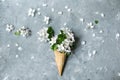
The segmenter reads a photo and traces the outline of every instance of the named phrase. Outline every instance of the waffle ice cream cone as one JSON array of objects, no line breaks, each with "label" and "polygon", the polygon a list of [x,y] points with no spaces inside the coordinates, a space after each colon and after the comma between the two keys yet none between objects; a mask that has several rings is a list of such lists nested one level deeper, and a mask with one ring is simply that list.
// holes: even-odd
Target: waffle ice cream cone
[{"label": "waffle ice cream cone", "polygon": [[66,58],[66,54],[58,52],[59,51],[54,51],[56,64],[57,66],[59,75],[62,76],[62,74],[65,62]]}]

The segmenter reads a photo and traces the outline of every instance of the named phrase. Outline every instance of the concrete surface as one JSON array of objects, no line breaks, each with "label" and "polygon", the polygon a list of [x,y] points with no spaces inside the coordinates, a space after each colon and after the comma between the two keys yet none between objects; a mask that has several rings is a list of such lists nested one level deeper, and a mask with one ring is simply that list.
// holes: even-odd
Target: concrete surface
[{"label": "concrete surface", "polygon": [[[120,80],[120,42],[119,35],[118,35],[116,40],[116,34],[120,32],[120,0],[0,0],[0,80]],[[38,38],[37,31],[39,31],[42,27],[52,25],[55,30],[57,34],[58,32],[60,27],[63,27],[65,22],[66,22],[68,27],[72,29],[75,34],[76,38],[77,36],[76,42],[77,46],[76,48],[69,57],[67,61],[65,69],[62,77],[59,76],[57,72],[56,64],[55,64],[53,51],[49,49],[49,44],[45,43],[41,43],[37,38]],[[18,37],[14,35],[14,31],[18,29],[22,26],[25,26],[30,28],[32,32],[32,36],[25,38],[21,36]],[[30,8],[36,8],[34,9],[40,8],[41,15],[39,15],[35,14],[35,17],[29,17],[27,16],[29,7]],[[95,22],[93,21],[97,19],[99,22],[95,27],[94,29],[86,29],[86,23],[89,22]],[[6,24],[11,24],[15,26],[15,30],[12,32],[8,33],[5,29],[6,28]],[[48,16],[52,19],[49,25],[47,25],[43,22],[44,16]],[[72,8],[72,11],[68,12],[65,8],[66,4],[71,10]],[[86,41],[86,45],[81,45],[81,41]],[[59,15],[58,13],[59,11],[63,11],[63,15]],[[46,7],[42,6],[44,2],[45,3],[49,6]],[[101,13],[105,13],[105,17],[101,17]],[[80,21],[80,18],[82,18],[86,21],[82,22]],[[22,47],[22,51],[18,50],[18,47]],[[55,10],[53,13],[50,8],[54,8]],[[104,33],[99,33],[100,30],[104,31],[102,32]],[[20,46],[15,46],[16,43],[20,44],[18,45]],[[94,13],[99,12],[99,15]]]}]

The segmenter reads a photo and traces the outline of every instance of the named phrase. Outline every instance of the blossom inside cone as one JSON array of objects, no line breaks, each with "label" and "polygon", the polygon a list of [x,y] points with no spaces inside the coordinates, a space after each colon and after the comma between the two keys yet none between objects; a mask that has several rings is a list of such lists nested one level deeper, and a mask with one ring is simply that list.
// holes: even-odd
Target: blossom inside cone
[{"label": "blossom inside cone", "polygon": [[61,76],[62,74],[66,59],[66,56],[70,54],[71,52],[72,47],[73,49],[73,45],[75,41],[73,31],[72,33],[71,29],[67,28],[68,27],[61,28],[59,34],[58,35],[54,35],[54,29],[53,31],[52,27],[49,27],[41,29],[38,33],[39,37],[39,40],[44,41],[45,41],[49,42],[51,49],[54,51],[56,64],[57,66],[59,75]]}]

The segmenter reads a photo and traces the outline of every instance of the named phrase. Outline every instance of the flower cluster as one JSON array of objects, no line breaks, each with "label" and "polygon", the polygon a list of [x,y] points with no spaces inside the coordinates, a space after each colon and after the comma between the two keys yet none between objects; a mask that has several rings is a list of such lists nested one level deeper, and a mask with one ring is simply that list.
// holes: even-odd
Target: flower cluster
[{"label": "flower cluster", "polygon": [[49,28],[44,28],[38,32],[39,36],[39,39],[42,41],[48,41],[51,47],[51,49],[55,51],[56,50],[62,53],[69,54],[67,53],[71,53],[71,49],[73,46],[73,44],[75,41],[73,32],[68,28],[67,27],[65,28],[61,28],[60,33],[59,34],[54,36],[54,32],[52,28],[53,27],[47,27]]},{"label": "flower cluster", "polygon": [[54,29],[53,31],[52,27],[45,27],[38,32],[36,33],[40,36],[37,38],[41,41],[46,41],[44,42],[49,41],[51,40],[51,39],[54,35]]},{"label": "flower cluster", "polygon": [[22,35],[23,37],[27,37],[31,35],[31,30],[29,28],[25,28],[24,26],[22,27],[18,30],[15,32],[15,35],[19,36]]},{"label": "flower cluster", "polygon": [[38,39],[42,41],[47,41],[48,39],[48,35],[50,34],[47,33],[48,27],[47,29],[46,27],[42,29],[38,32],[36,33],[39,35]]},{"label": "flower cluster", "polygon": [[50,44],[52,49],[55,50],[59,51],[60,52],[67,53],[71,53],[71,49],[73,45],[73,44],[75,41],[73,32],[69,29],[67,28],[61,28],[61,29],[59,34],[52,38],[51,39]]}]

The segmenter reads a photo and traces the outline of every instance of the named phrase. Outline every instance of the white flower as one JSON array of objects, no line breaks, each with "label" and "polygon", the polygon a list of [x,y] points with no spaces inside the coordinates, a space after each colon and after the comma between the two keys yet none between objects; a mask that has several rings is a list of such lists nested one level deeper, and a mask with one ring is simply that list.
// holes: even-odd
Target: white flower
[{"label": "white flower", "polygon": [[35,15],[35,11],[37,10],[30,8],[29,8],[28,12],[28,16],[34,17]]},{"label": "white flower", "polygon": [[49,43],[51,44],[49,45],[53,45],[55,42],[56,44],[57,36],[53,37],[52,37]]},{"label": "white flower", "polygon": [[43,21],[47,24],[49,24],[50,20],[50,17],[44,16],[44,20]]},{"label": "white flower", "polygon": [[[58,48],[57,50],[60,52],[63,52],[69,54],[71,51],[71,47],[75,41],[74,36],[74,35],[71,30],[66,27],[62,28],[61,29],[66,36],[66,39],[64,41],[63,40],[61,44],[57,45],[57,49]],[[61,34],[61,33],[60,32],[60,34]]]},{"label": "white flower", "polygon": [[29,28],[25,28],[24,26],[22,27],[18,30],[16,31],[16,35],[22,35],[23,37],[27,37],[31,35],[31,30]]},{"label": "white flower", "polygon": [[42,41],[48,41],[49,39],[48,38],[49,34],[47,33],[48,27],[47,29],[46,27],[42,29],[38,32],[37,32],[39,36],[39,38],[38,39]]},{"label": "white flower", "polygon": [[60,29],[63,30],[64,33],[69,33],[67,32],[72,33],[71,29],[67,28],[68,27],[64,27]]},{"label": "white flower", "polygon": [[70,53],[71,51],[70,46],[64,44],[60,44],[59,46],[58,44],[58,50],[59,52]]},{"label": "white flower", "polygon": [[60,44],[59,46],[58,44],[58,51],[63,52],[65,51],[65,49],[63,45],[64,44]]},{"label": "white flower", "polygon": [[6,31],[10,32],[14,30],[15,28],[13,25],[9,24],[7,24],[6,27]]},{"label": "white flower", "polygon": [[29,28],[25,28],[24,26],[19,29],[20,33],[20,35],[24,36],[22,37],[27,37],[31,35],[31,30]]}]

